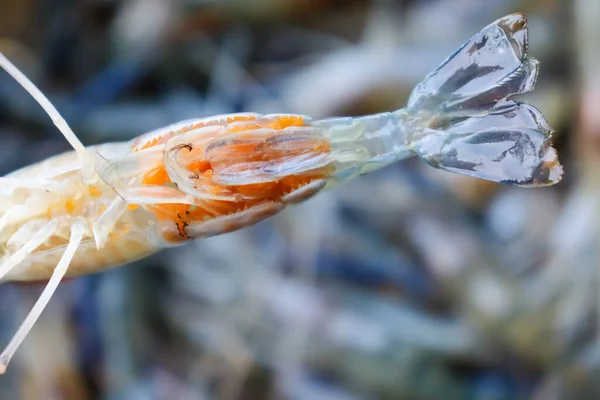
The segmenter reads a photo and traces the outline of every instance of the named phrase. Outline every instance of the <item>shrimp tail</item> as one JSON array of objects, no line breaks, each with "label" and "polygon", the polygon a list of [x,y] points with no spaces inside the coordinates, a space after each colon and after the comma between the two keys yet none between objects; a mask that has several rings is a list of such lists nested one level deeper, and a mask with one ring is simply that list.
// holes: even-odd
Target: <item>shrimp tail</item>
[{"label": "shrimp tail", "polygon": [[551,141],[553,131],[540,111],[526,103],[509,99],[513,96],[533,91],[536,82],[539,66],[538,61],[528,56],[528,37],[527,20],[523,14],[511,14],[490,24],[464,44],[414,88],[405,111],[414,121],[416,128],[414,149],[418,156],[435,168],[488,180],[522,186],[544,186],[558,183],[562,176],[562,169]]}]

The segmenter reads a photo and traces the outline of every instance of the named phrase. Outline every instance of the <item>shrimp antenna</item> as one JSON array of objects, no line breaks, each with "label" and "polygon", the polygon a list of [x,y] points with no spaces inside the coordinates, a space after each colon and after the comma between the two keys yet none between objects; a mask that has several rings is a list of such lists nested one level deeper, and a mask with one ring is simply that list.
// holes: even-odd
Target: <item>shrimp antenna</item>
[{"label": "shrimp antenna", "polygon": [[84,181],[90,182],[94,178],[95,174],[92,158],[84,146],[71,129],[65,120],[58,111],[41,91],[14,65],[0,52],[0,66],[10,74],[36,101],[44,110],[51,119],[55,125],[77,153],[81,167],[82,174]]},{"label": "shrimp antenna", "polygon": [[29,313],[9,343],[0,355],[0,374],[4,374],[10,361],[23,341],[31,330],[50,300],[68,269],[69,265],[73,258],[83,237],[85,229],[84,224],[78,223],[71,226],[71,234],[69,242],[59,262],[55,268],[47,285]]}]

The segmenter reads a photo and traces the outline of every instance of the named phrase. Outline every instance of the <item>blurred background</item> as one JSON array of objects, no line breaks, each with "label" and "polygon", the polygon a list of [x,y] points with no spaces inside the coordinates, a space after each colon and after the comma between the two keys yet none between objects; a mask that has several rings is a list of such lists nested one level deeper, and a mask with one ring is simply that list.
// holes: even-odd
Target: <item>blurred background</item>
[{"label": "blurred background", "polygon": [[[0,399],[105,400],[277,399],[304,400],[431,399],[459,400],[548,399],[600,399],[600,34],[600,3],[596,0],[70,0],[1,0],[0,50],[41,87],[86,145],[130,139],[149,130],[188,118],[241,111],[302,113],[317,117],[366,114],[402,108],[413,86],[471,36],[501,16],[519,11],[529,16],[531,54],[542,62],[537,90],[524,98],[541,109],[556,130],[555,142],[567,174],[558,186],[531,190],[516,188],[436,171],[417,160],[407,160],[328,192],[252,228],[170,249],[137,263],[63,284],[0,382]],[[0,76],[0,172],[4,174],[70,148],[36,103],[3,72]],[[6,344],[42,289],[38,286],[0,285],[0,343]]]}]

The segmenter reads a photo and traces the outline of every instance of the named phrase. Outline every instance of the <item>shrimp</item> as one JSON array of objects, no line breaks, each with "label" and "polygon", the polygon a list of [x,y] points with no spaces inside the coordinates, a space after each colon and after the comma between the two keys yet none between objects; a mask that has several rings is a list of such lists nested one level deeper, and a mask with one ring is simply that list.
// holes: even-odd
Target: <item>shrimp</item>
[{"label": "shrimp", "polygon": [[97,272],[149,256],[166,247],[177,246],[194,239],[223,234],[253,225],[282,211],[286,206],[305,201],[322,191],[415,155],[437,169],[529,188],[559,183],[563,171],[551,142],[552,130],[539,110],[528,104],[508,98],[534,89],[539,63],[528,55],[528,33],[525,15],[515,13],[493,22],[469,40],[414,88],[406,107],[396,111],[353,118],[312,119],[304,115],[240,113],[183,121],[145,134],[129,142],[113,143],[85,148],[50,102],[16,67],[0,54],[0,64],[41,105],[74,150],[11,173],[0,180],[0,279],[4,281],[48,281],[40,297],[0,356],[0,373],[5,372],[7,365],[51,298],[62,279]]}]

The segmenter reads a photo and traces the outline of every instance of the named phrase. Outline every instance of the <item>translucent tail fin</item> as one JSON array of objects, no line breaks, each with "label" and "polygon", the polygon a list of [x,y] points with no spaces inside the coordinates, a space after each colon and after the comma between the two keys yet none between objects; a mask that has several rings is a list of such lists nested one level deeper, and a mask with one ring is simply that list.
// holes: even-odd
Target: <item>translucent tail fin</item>
[{"label": "translucent tail fin", "polygon": [[419,127],[423,130],[423,136],[416,144],[415,150],[420,157],[436,168],[499,182],[528,186],[552,185],[561,180],[562,169],[551,143],[552,130],[541,113],[532,106],[524,103],[508,100],[511,96],[533,91],[538,71],[538,61],[528,57],[528,33],[525,15],[513,13],[489,25],[462,46],[419,84],[411,95],[406,111],[417,119]]}]

